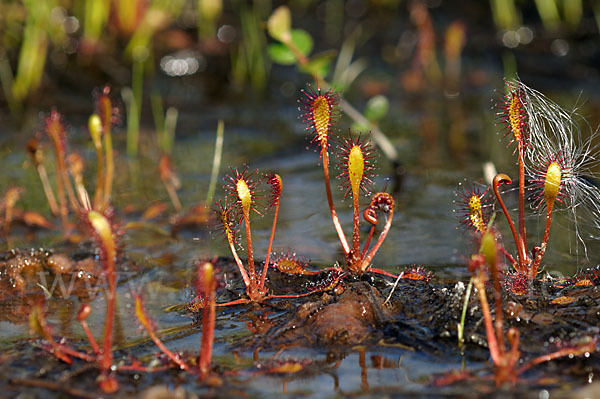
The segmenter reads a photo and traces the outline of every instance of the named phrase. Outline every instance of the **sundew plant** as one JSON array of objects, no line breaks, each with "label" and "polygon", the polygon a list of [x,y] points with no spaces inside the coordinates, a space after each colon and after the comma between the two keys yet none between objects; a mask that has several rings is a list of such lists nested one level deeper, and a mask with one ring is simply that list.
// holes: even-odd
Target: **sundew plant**
[{"label": "sundew plant", "polygon": [[[514,144],[519,171],[518,180],[518,218],[516,224],[502,197],[501,186],[514,184],[512,178],[503,172],[494,177],[491,188],[500,209],[505,216],[515,243],[517,252],[515,257],[501,247],[501,251],[517,273],[531,280],[537,276],[547,247],[554,212],[562,212],[568,215],[578,240],[582,244],[586,255],[585,242],[586,237],[579,225],[582,220],[597,220],[600,215],[600,191],[593,181],[596,175],[595,169],[598,162],[595,131],[585,138],[575,120],[577,116],[576,112],[569,113],[540,93],[528,87],[518,80],[506,82],[506,95],[498,107],[498,117],[505,130],[510,146]],[[462,215],[462,222],[480,234],[486,231],[485,221],[489,218],[486,212],[490,205],[486,195],[489,189],[480,189],[468,184],[457,193],[459,211]],[[526,210],[527,204],[535,216],[545,217],[543,236],[538,246],[528,247],[526,225]]]}]

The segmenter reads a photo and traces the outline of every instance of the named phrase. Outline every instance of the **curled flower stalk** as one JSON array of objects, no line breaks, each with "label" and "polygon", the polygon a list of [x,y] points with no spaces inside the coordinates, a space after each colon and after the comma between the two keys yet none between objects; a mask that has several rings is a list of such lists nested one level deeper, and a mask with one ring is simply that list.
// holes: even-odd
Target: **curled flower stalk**
[{"label": "curled flower stalk", "polygon": [[[395,202],[393,198],[390,194],[384,192],[380,192],[373,195],[369,207],[374,213],[379,212],[387,215],[387,219],[382,231],[377,241],[365,256],[364,255],[358,264],[358,267],[351,267],[351,269],[355,269],[360,271],[375,270],[370,265],[373,258],[381,246],[390,230],[393,218]],[[367,242],[363,251],[363,252],[367,250],[368,242]]]},{"label": "curled flower stalk", "polygon": [[508,222],[517,249],[518,261],[512,264],[519,273],[526,274],[529,269],[530,261],[528,256],[525,242],[526,238],[522,236],[518,233],[508,210],[499,192],[499,187],[503,184],[512,184],[512,180],[507,174],[499,174],[494,177],[492,185],[494,194]]}]

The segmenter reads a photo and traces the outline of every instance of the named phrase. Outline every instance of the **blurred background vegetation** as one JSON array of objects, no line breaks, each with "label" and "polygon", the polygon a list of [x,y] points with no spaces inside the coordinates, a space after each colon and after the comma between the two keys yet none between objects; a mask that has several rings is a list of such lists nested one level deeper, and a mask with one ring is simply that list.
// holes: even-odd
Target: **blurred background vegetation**
[{"label": "blurred background vegetation", "polygon": [[[65,113],[89,115],[89,102],[81,101],[95,89],[109,83],[121,102],[123,130],[127,132],[127,153],[137,155],[140,128],[145,124],[157,129],[159,145],[169,147],[180,110],[198,111],[202,105],[227,101],[269,101],[295,97],[305,81],[319,80],[323,86],[332,85],[359,103],[343,110],[354,119],[354,127],[363,130],[385,127],[389,111],[402,98],[418,99],[419,113],[440,114],[440,104],[430,98],[443,99],[449,130],[446,144],[454,154],[463,152],[468,144],[463,133],[469,129],[469,94],[501,87],[501,78],[518,75],[534,88],[572,95],[585,88],[586,97],[598,94],[600,60],[599,32],[600,20],[600,0],[486,0],[468,1],[430,0],[293,0],[288,2],[223,0],[5,0],[0,3],[0,118],[5,121],[3,135],[28,129],[36,123],[38,112],[57,107]],[[409,121],[425,143],[437,141],[439,122],[417,117],[417,123]]]},{"label": "blurred background vegetation", "polygon": [[[399,193],[399,208],[407,210],[391,252],[392,263],[444,263],[455,256],[456,223],[451,212],[452,190],[461,179],[482,180],[482,166],[490,163],[511,174],[515,163],[497,125],[493,105],[503,96],[503,78],[521,77],[524,83],[544,93],[569,110],[575,109],[588,120],[590,131],[600,124],[600,0],[293,0],[289,1],[195,0],[3,0],[0,5],[0,164],[5,172],[0,177],[0,191],[18,184],[30,194],[21,199],[24,209],[44,210],[45,205],[37,175],[24,154],[25,142],[43,130],[42,119],[54,108],[64,116],[70,145],[92,166],[85,171],[86,180],[94,182],[94,151],[87,128],[88,117],[94,112],[94,98],[109,84],[111,100],[119,112],[119,122],[113,130],[116,168],[114,204],[123,208],[133,203],[144,204],[168,197],[157,177],[169,182],[171,192],[177,190],[184,206],[212,197],[216,186],[207,189],[212,172],[245,164],[286,173],[292,185],[298,175],[297,203],[289,208],[288,241],[284,243],[324,262],[319,223],[293,212],[321,191],[308,191],[304,171],[312,169],[313,153],[302,158],[308,139],[298,118],[297,99],[308,82],[342,91],[340,132],[369,131],[382,153],[376,187]],[[213,168],[216,126],[221,126],[219,139],[223,168]],[[436,243],[435,258],[424,258],[419,246],[424,242]],[[173,166],[163,174],[158,165]],[[568,242],[560,249],[567,254]]]}]

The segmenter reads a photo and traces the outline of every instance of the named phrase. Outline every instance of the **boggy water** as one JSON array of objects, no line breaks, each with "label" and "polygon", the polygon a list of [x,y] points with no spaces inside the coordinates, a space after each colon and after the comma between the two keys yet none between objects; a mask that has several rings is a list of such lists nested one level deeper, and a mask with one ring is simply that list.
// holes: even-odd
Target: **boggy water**
[{"label": "boggy water", "polygon": [[[117,396],[156,397],[160,390],[180,386],[190,397],[244,394],[251,397],[280,397],[283,392],[296,397],[378,396],[397,397],[410,396],[487,397],[507,392],[493,393],[489,355],[476,294],[471,296],[466,326],[466,346],[459,351],[456,328],[469,275],[465,266],[470,247],[468,235],[457,229],[458,217],[452,212],[455,186],[464,178],[479,180],[482,160],[491,159],[502,169],[514,174],[511,152],[498,139],[486,104],[491,91],[467,95],[466,104],[485,103],[468,109],[465,135],[470,148],[459,154],[447,152],[442,130],[436,140],[418,135],[418,126],[427,120],[442,124],[426,111],[412,112],[408,99],[391,98],[393,106],[400,111],[392,115],[388,126],[412,126],[388,129],[401,152],[406,172],[400,192],[394,194],[397,203],[392,230],[374,261],[375,266],[396,274],[416,263],[435,273],[432,282],[401,281],[390,296],[394,280],[379,276],[344,279],[344,293],[318,293],[302,298],[218,309],[213,365],[224,381],[223,387],[208,387],[188,375],[172,370],[150,373],[118,372],[121,389]],[[276,252],[293,252],[311,261],[312,269],[329,267],[343,259],[327,206],[319,156],[305,139],[303,129],[298,123],[295,99],[287,97],[278,103],[215,105],[202,111],[200,119],[184,112],[174,151],[174,165],[184,184],[180,192],[186,210],[204,200],[209,179],[216,119],[223,118],[226,125],[223,174],[228,166],[280,173],[283,180],[283,193],[275,243]],[[95,396],[97,371],[81,362],[67,367],[42,349],[41,342],[29,336],[28,313],[34,303],[46,297],[47,318],[58,337],[65,337],[77,347],[86,349],[83,332],[74,317],[82,301],[91,303],[93,311],[87,321],[96,337],[102,336],[105,299],[94,248],[89,243],[67,244],[58,231],[31,231],[16,224],[5,249],[22,248],[21,256],[42,259],[22,291],[3,290],[0,313],[0,384],[5,392],[52,395],[48,389],[27,387],[14,379],[39,379],[63,384],[78,390],[69,394]],[[216,264],[225,288],[219,289],[219,302],[235,299],[243,292],[242,282],[225,244],[207,225],[187,227],[172,236],[168,214],[140,226],[127,229],[122,239],[123,250],[119,258],[118,310],[115,332],[116,362],[130,363],[130,354],[146,364],[155,363],[156,348],[136,322],[131,292],[143,293],[145,306],[170,350],[198,353],[202,323],[183,306],[193,298],[194,261],[221,256]],[[517,310],[507,323],[520,329],[524,360],[549,352],[568,342],[579,342],[597,334],[599,296],[597,287],[558,287],[541,285],[530,295],[507,294],[506,300]],[[117,133],[118,173],[114,193],[117,219],[124,225],[138,221],[147,204],[169,200],[156,171],[158,155],[152,144],[145,144],[139,161],[124,159],[122,136]],[[510,392],[518,397],[569,397],[571,390],[597,389],[594,376],[600,369],[597,354],[586,357],[558,360],[535,367]],[[587,259],[572,233],[567,219],[560,219],[552,226],[552,237],[545,259],[545,270],[552,274],[570,276],[582,268],[595,266],[599,257],[596,243],[587,241]],[[48,214],[36,173],[26,160],[20,139],[5,139],[2,186],[19,185],[27,189],[19,206]],[[253,217],[253,240],[257,259],[264,259],[272,217],[268,211],[264,217]],[[291,278],[271,270],[268,285],[273,292],[301,293],[308,277]],[[465,367],[482,377],[440,388],[434,385],[435,376]],[[74,126],[71,138],[73,147],[90,157],[88,177],[93,182],[93,158],[83,130]],[[334,190],[340,218],[349,235],[351,220],[350,199],[343,200],[341,190]],[[380,155],[380,171],[373,188],[393,187],[391,165]],[[46,259],[53,256],[89,274],[90,278],[73,273],[56,274]],[[296,373],[271,373],[273,361],[296,360],[303,366]],[[533,241],[542,234],[543,221],[531,216],[528,231]],[[498,217],[508,250],[512,248],[502,214]],[[16,254],[4,252],[0,260],[5,266]],[[569,303],[550,302],[564,296],[575,299]],[[31,254],[29,248],[45,248]],[[58,398],[66,392],[53,392]]]}]

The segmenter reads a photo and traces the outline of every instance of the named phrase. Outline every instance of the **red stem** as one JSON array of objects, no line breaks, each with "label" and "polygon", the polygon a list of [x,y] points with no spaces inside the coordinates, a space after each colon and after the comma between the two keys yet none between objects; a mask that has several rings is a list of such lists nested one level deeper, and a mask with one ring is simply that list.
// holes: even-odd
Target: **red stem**
[{"label": "red stem", "polygon": [[330,185],[329,168],[329,161],[327,149],[326,145],[322,143],[321,148],[321,153],[323,165],[324,173],[324,177],[327,197],[332,219],[333,223],[346,256],[349,254],[350,250],[345,234],[342,228],[337,215],[333,201]]},{"label": "red stem", "polygon": [[273,221],[270,238],[267,250],[265,262],[262,273],[260,283],[260,289],[262,290],[264,287],[270,260],[275,231],[278,218],[280,200],[278,197],[276,202]]},{"label": "red stem", "polygon": [[220,303],[215,305],[215,306],[220,307],[230,306],[242,304],[246,304],[250,302],[250,300],[246,298],[241,298],[236,300],[224,303]]},{"label": "red stem", "polygon": [[113,359],[112,348],[114,313],[116,289],[115,282],[115,258],[109,253],[106,260],[106,270],[108,277],[108,286],[107,308],[105,320],[104,338],[103,347],[99,362],[100,367],[104,372],[108,372],[111,368]]},{"label": "red stem", "polygon": [[499,279],[499,271],[495,260],[490,266],[492,275],[494,291],[495,301],[495,305],[496,309],[494,323],[500,356],[504,359],[505,357],[505,348],[504,339],[503,320],[502,297],[500,282]]},{"label": "red stem", "polygon": [[216,320],[215,309],[215,293],[212,281],[206,281],[206,290],[208,297],[208,305],[203,308],[203,322],[201,346],[198,364],[198,368],[201,378],[203,378],[207,376],[210,370],[210,365],[212,354],[212,347],[214,338],[215,318]]},{"label": "red stem", "polygon": [[62,173],[60,167],[61,162],[60,160],[62,153],[59,154],[60,150],[56,142],[54,146],[55,148],[56,174],[57,192],[60,211],[61,221],[64,230],[68,229],[67,228],[67,216],[68,210],[67,205],[64,185],[64,181],[62,177]]},{"label": "red stem", "polygon": [[375,273],[390,277],[397,279],[398,277],[399,276],[394,274],[378,268],[370,268],[366,271],[373,273]]},{"label": "red stem", "polygon": [[386,223],[383,230],[380,235],[377,241],[373,247],[369,252],[365,258],[360,262],[360,270],[366,270],[375,254],[379,249],[386,237],[391,227],[392,222],[393,218],[393,209],[390,209],[388,217]]},{"label": "red stem", "polygon": [[519,260],[518,267],[516,268],[519,273],[523,273],[527,270],[528,257],[522,241],[517,232],[511,217],[499,193],[498,188],[501,184],[510,184],[513,182],[507,174],[498,174],[494,177],[492,186],[495,195],[507,220],[513,236],[517,250]]},{"label": "red stem", "polygon": [[499,249],[509,262],[516,268],[515,265],[517,265],[517,261],[514,258],[504,247],[500,247]]},{"label": "red stem", "polygon": [[363,259],[364,258],[371,241],[374,234],[375,229],[375,225],[372,225],[370,229],[369,234],[364,245],[363,250],[361,254],[361,259]]},{"label": "red stem", "polygon": [[243,279],[246,286],[247,288],[250,284],[250,279],[240,258],[239,257],[235,248],[235,245],[233,241],[229,241],[230,249],[233,255],[237,265],[239,269]]},{"label": "red stem", "polygon": [[[190,371],[190,367],[181,359],[179,355],[170,351],[163,343],[158,337],[155,332],[150,321],[149,320],[147,324],[142,322],[142,325],[146,330],[152,340],[159,349],[163,353],[172,361],[179,366],[182,370]],[[144,318],[148,321],[148,318],[139,297],[136,297],[136,300],[139,301],[140,309],[143,313]]]},{"label": "red stem", "polygon": [[502,358],[499,349],[496,335],[494,329],[484,284],[483,281],[483,273],[479,271],[474,280],[480,300],[482,313],[484,318],[484,322],[490,354],[495,365],[497,366],[501,366]]},{"label": "red stem", "polygon": [[548,201],[547,206],[546,225],[544,235],[539,250],[537,251],[535,259],[529,272],[529,278],[533,280],[536,276],[547,246],[551,226],[553,206],[554,202],[552,201]]},{"label": "red stem", "polygon": [[251,233],[249,215],[249,211],[243,211],[243,215],[245,227],[246,235],[247,246],[248,262],[248,275],[250,284],[256,284],[255,277],[255,269],[253,251]]},{"label": "red stem", "polygon": [[86,335],[94,353],[97,355],[100,353],[100,350],[96,340],[95,339],[86,321],[87,320],[80,320],[80,323]]},{"label": "red stem", "polygon": [[353,226],[352,249],[352,257],[359,260],[360,252],[360,240],[359,221],[360,217],[359,206],[359,193],[353,193]]},{"label": "red stem", "polygon": [[518,202],[519,212],[519,236],[521,241],[521,245],[525,254],[528,254],[527,247],[527,243],[525,221],[524,200],[525,194],[524,196],[525,175],[524,170],[523,149],[521,141],[518,141],[518,152],[519,174],[519,198]]},{"label": "red stem", "polygon": [[558,358],[572,355],[575,356],[580,355],[586,353],[591,353],[595,351],[596,345],[596,339],[592,339],[589,343],[576,347],[569,347],[561,349],[555,352],[537,357],[528,362],[517,370],[516,374],[520,374],[526,371],[535,365],[550,361]]}]

